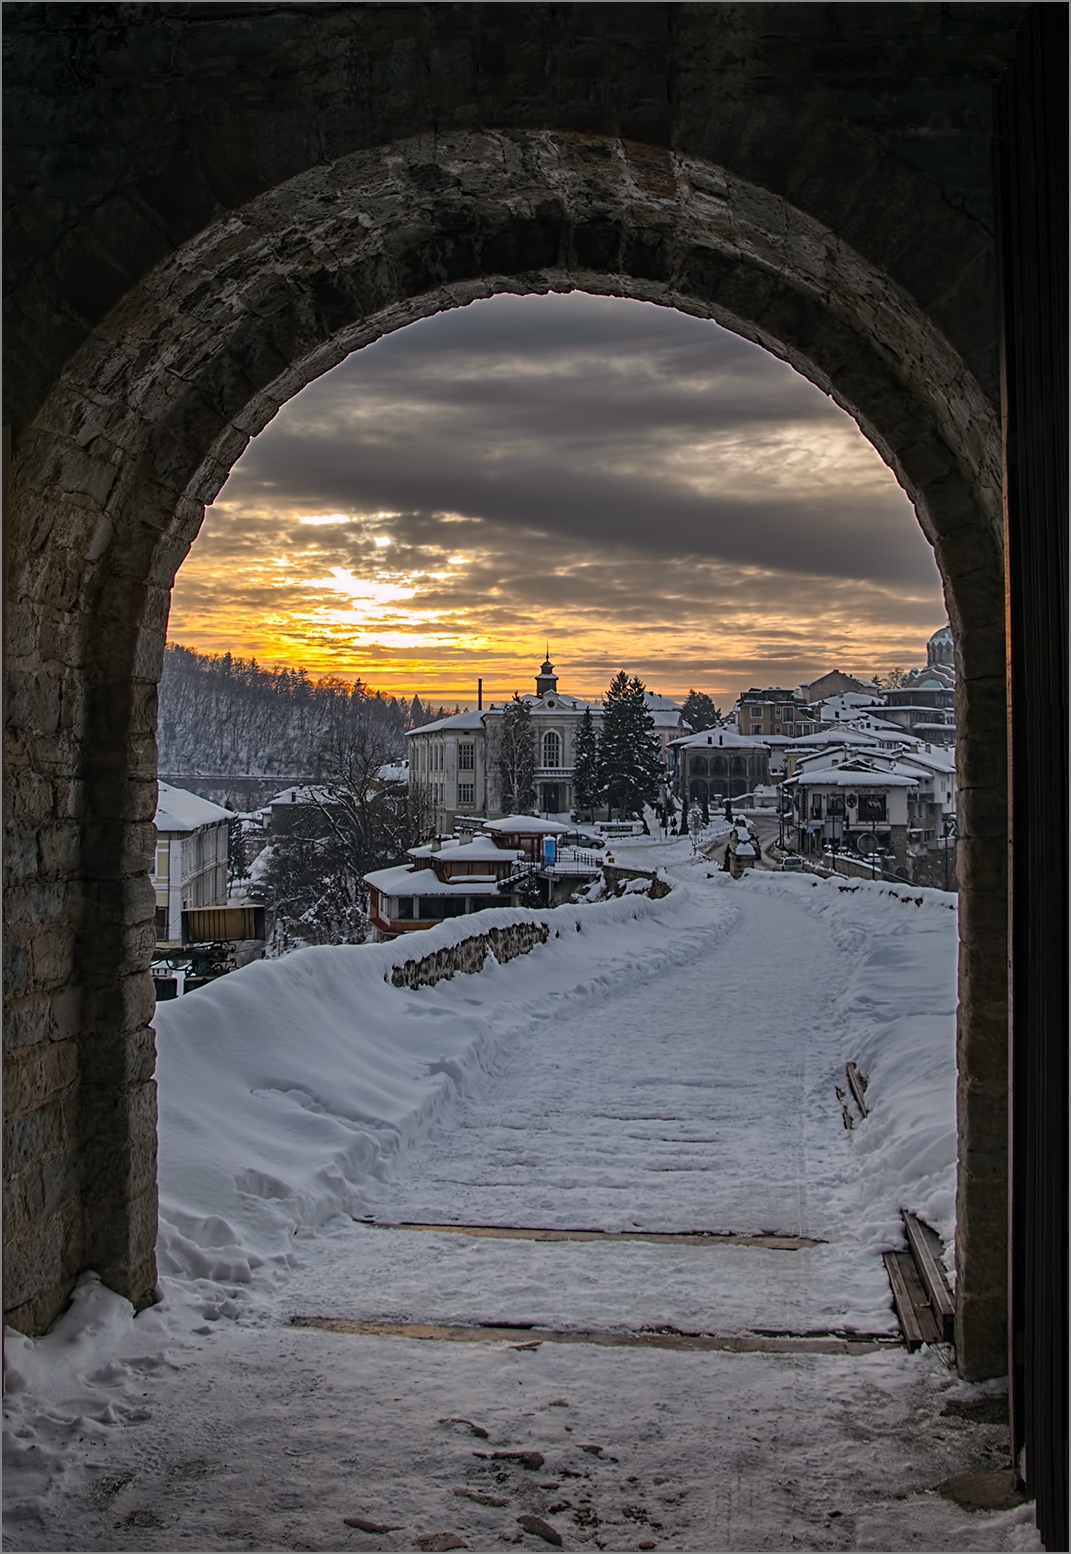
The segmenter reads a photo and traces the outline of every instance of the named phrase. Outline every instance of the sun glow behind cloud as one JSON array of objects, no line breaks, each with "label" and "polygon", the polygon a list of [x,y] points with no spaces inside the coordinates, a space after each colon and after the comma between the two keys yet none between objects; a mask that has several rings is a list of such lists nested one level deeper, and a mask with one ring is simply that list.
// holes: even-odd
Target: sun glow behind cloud
[{"label": "sun glow behind cloud", "polygon": [[783,363],[711,324],[643,304],[577,296],[500,299],[428,320],[357,353],[286,406],[240,460],[176,582],[169,636],[203,651],[230,651],[273,663],[303,664],[312,674],[358,675],[385,690],[472,701],[478,674],[492,696],[528,687],[548,635],[565,685],[594,693],[623,665],[668,694],[696,685],[725,697],[752,683],[794,683],[832,665],[867,670],[916,661],[944,613],[932,556],[893,477],[847,416]]}]

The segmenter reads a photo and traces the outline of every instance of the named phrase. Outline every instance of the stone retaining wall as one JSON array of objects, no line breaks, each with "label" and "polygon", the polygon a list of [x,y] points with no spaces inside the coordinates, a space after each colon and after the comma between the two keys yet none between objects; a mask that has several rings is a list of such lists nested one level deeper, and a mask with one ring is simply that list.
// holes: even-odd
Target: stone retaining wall
[{"label": "stone retaining wall", "polygon": [[481,971],[489,952],[501,963],[528,952],[538,943],[545,943],[551,932],[546,922],[524,922],[501,928],[493,928],[417,959],[406,961],[393,969],[390,979],[395,987],[416,988],[433,985],[458,973],[475,973]]},{"label": "stone retaining wall", "polygon": [[616,894],[627,880],[635,878],[643,878],[649,880],[651,884],[648,894],[651,899],[660,899],[670,893],[671,887],[668,881],[655,871],[646,870],[611,864],[604,864],[602,868],[608,887]]}]

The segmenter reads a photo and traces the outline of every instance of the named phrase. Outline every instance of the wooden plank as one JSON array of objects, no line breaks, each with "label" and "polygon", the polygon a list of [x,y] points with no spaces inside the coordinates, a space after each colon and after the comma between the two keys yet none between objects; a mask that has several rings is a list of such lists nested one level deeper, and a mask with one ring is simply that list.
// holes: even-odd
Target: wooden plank
[{"label": "wooden plank", "polygon": [[909,1248],[926,1291],[931,1308],[941,1326],[945,1339],[952,1340],[955,1312],[955,1303],[946,1281],[943,1268],[938,1260],[939,1240],[936,1234],[907,1211],[902,1211]]},{"label": "wooden plank", "polygon": [[869,1109],[866,1104],[864,1096],[865,1086],[854,1061],[849,1061],[846,1065],[846,1073],[849,1086],[858,1107],[863,1117],[869,1115]]},{"label": "wooden plank", "polygon": [[876,1352],[898,1346],[900,1341],[888,1335],[868,1334],[839,1335],[799,1334],[774,1335],[751,1332],[724,1334],[637,1330],[562,1330],[483,1324],[398,1323],[296,1314],[290,1318],[292,1326],[355,1336],[477,1343],[508,1343],[516,1349],[536,1349],[541,1343],[594,1345],[604,1347],[783,1354],[810,1353],[852,1355]]},{"label": "wooden plank", "polygon": [[887,1252],[883,1256],[891,1287],[897,1314],[909,1351],[914,1351],[923,1344],[940,1342],[942,1335],[911,1255],[907,1253]]},{"label": "wooden plank", "polygon": [[428,1233],[456,1234],[479,1238],[528,1240],[548,1242],[597,1242],[632,1241],[653,1244],[707,1246],[744,1246],[793,1251],[823,1244],[814,1238],[773,1233],[613,1231],[540,1227],[475,1225],[451,1223],[391,1222],[361,1220],[356,1222],[371,1229]]}]

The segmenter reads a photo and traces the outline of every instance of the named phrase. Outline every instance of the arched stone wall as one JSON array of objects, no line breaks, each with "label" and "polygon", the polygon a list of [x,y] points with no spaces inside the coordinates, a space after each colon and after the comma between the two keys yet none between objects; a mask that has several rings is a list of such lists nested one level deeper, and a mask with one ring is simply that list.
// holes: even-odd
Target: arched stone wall
[{"label": "arched stone wall", "polygon": [[172,578],[236,457],[282,403],[351,351],[415,319],[495,293],[578,289],[643,299],[714,319],[788,360],[852,414],[908,492],[937,555],[959,652],[960,816],[963,939],[960,1030],[960,1362],[969,1375],[1002,1369],[1004,1289],[1005,990],[1003,589],[998,425],[991,404],[962,357],[906,290],[832,231],[779,196],[701,158],[598,134],[515,130],[414,136],[303,171],[214,220],[133,284],[77,350],[18,441],[13,462],[9,713],[14,890],[9,899],[20,1133],[10,1225],[8,1312],[25,1328],[48,1322],[84,1265],[142,1305],[152,1298],[155,1204],[148,864],[153,840],[156,693]]}]

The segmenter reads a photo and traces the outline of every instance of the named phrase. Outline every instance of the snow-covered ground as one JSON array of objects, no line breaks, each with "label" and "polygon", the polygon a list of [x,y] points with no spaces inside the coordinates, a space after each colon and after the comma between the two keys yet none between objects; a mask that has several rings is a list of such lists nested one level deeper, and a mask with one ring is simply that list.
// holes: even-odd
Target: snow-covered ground
[{"label": "snow-covered ground", "polygon": [[[449,1531],[473,1549],[540,1542],[516,1522],[526,1512],[549,1519],[569,1547],[697,1549],[1038,1548],[1028,1510],[969,1514],[934,1491],[949,1474],[1003,1466],[1003,1432],[960,1411],[987,1394],[958,1382],[938,1351],[846,1355],[654,1351],[578,1344],[442,1343],[291,1327],[292,1314],[400,1322],[531,1323],[551,1329],[665,1327],[719,1334],[895,1331],[880,1250],[901,1245],[899,1206],[916,1209],[950,1241],[953,1227],[955,915],[952,897],[887,885],[751,873],[735,883],[693,852],[689,838],[614,846],[617,862],[668,868],[678,887],[657,903],[639,895],[554,912],[554,936],[526,956],[414,992],[389,984],[398,960],[473,932],[472,917],[392,945],[312,949],[246,969],[158,1010],[161,1153],[161,1303],[134,1318],[127,1303],[87,1278],[51,1335],[36,1342],[8,1333],[7,1546],[13,1549],[413,1549],[422,1535]],[[377,1227],[369,1222],[778,1233],[815,1239],[795,1251],[740,1245],[506,1240]],[[871,1115],[847,1132],[835,1089],[850,1057],[869,1075]],[[478,1453],[537,1449],[546,1459],[538,1471]],[[381,1534],[346,1525],[347,1516],[392,1526]],[[546,915],[500,910],[495,923]]]}]

